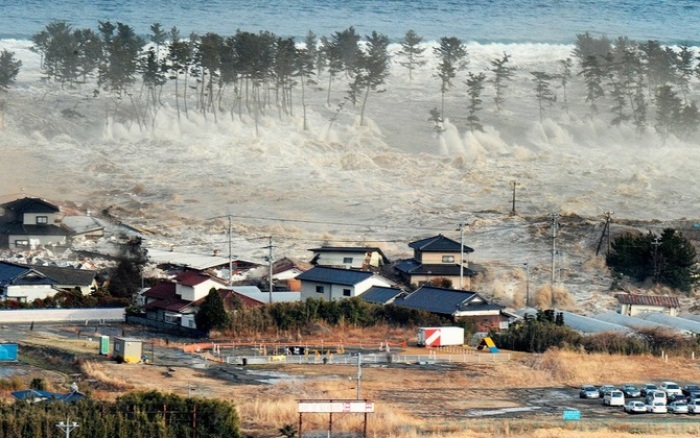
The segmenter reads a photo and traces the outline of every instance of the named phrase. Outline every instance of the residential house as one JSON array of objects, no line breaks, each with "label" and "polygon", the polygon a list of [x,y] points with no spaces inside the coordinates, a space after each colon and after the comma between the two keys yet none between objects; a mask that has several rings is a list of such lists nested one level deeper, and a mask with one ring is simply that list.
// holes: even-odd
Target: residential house
[{"label": "residential house", "polygon": [[322,246],[322,247],[310,249],[314,254],[310,264],[318,266],[333,267],[363,270],[378,270],[384,265],[390,262],[379,247],[344,247]]},{"label": "residential house", "polygon": [[491,329],[506,329],[514,316],[506,311],[503,306],[491,303],[477,292],[449,289],[424,285],[406,296],[396,299],[392,304],[401,307],[425,311],[451,318],[455,321],[467,320],[473,323],[478,331],[487,331]]},{"label": "residential house", "polygon": [[200,271],[187,271],[175,277],[175,283],[164,282],[158,284],[141,294],[147,318],[163,322],[181,325],[183,315],[196,313],[198,305],[209,293],[212,288],[218,290],[224,286],[223,281]]},{"label": "residential house", "polygon": [[672,296],[641,295],[625,293],[626,294],[617,294],[618,306],[617,310],[619,314],[630,316],[635,316],[641,313],[648,312],[654,312],[663,313],[672,316],[676,316],[680,308],[679,298]]},{"label": "residential house", "polygon": [[301,282],[301,300],[304,301],[310,298],[319,299],[330,301],[339,300],[359,296],[373,286],[378,286],[391,287],[390,281],[372,272],[348,269],[317,266],[301,274],[297,277]]},{"label": "residential house", "polygon": [[2,212],[0,219],[0,245],[13,248],[33,247],[37,245],[56,245],[65,244],[69,232],[60,225],[59,208],[43,199],[31,197],[26,197],[0,205]]},{"label": "residential house", "polygon": [[14,300],[22,302],[31,302],[37,299],[44,299],[54,295],[61,290],[74,290],[78,289],[85,295],[89,294],[97,287],[96,280],[96,273],[93,271],[70,268],[25,265],[3,261],[0,261],[0,300]]},{"label": "residential house", "polygon": [[469,268],[469,262],[468,255],[474,251],[472,248],[439,234],[439,235],[409,243],[414,252],[414,258],[397,262],[394,267],[402,281],[410,285],[420,286],[426,284],[433,284],[442,280],[452,285],[453,289],[462,289],[469,284],[469,278],[475,275],[475,271]]},{"label": "residential house", "polygon": [[360,298],[367,302],[377,304],[391,304],[398,298],[406,295],[406,292],[400,288],[394,287],[372,286],[372,287],[360,295]]},{"label": "residential house", "polygon": [[301,299],[301,293],[297,291],[291,291],[287,292],[281,291],[274,291],[272,292],[260,290],[257,286],[241,286],[235,285],[230,287],[229,291],[239,298],[241,300],[244,307],[256,307],[262,305],[271,303],[294,302],[299,302]]}]

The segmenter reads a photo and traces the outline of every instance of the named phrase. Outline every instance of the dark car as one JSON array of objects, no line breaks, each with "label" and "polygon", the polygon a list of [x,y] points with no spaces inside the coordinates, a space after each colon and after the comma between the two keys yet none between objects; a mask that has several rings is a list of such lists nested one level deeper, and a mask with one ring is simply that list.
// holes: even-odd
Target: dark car
[{"label": "dark car", "polygon": [[600,398],[604,397],[605,393],[613,391],[618,389],[613,385],[603,385],[598,388],[599,396]]},{"label": "dark car", "polygon": [[629,384],[625,384],[627,385],[623,385],[621,389],[623,393],[626,398],[638,398],[642,396],[641,391],[637,386]]},{"label": "dark car", "polygon": [[696,385],[687,385],[683,387],[682,388],[682,392],[686,397],[691,398],[699,398],[700,394],[700,386]]},{"label": "dark car", "polygon": [[658,390],[658,386],[654,384],[647,383],[641,386],[641,396],[644,397],[650,392],[652,392]]}]

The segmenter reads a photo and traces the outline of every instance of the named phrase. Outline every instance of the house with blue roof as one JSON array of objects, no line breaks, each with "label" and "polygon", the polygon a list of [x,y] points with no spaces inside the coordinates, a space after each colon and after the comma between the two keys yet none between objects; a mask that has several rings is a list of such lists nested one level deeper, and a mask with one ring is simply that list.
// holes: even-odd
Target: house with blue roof
[{"label": "house with blue roof", "polygon": [[78,290],[84,295],[90,294],[97,287],[95,271],[48,266],[38,266],[24,265],[0,260],[0,300],[13,300],[23,302],[31,302],[37,299],[44,299],[55,294],[61,290]]},{"label": "house with blue roof", "polygon": [[425,285],[405,296],[396,299],[392,304],[400,307],[424,311],[451,318],[455,321],[467,320],[473,323],[478,331],[483,331],[507,329],[510,322],[517,317],[507,312],[503,306],[490,302],[478,292],[451,289]]},{"label": "house with blue roof", "polygon": [[414,258],[398,261],[393,268],[404,283],[417,287],[426,284],[435,284],[441,280],[452,285],[454,289],[462,289],[470,283],[469,278],[475,276],[476,272],[469,268],[469,254],[475,252],[473,248],[463,245],[456,241],[439,234],[439,235],[408,243],[414,252]]},{"label": "house with blue roof", "polygon": [[46,391],[31,389],[27,390],[15,391],[11,393],[12,396],[19,400],[27,401],[31,403],[46,402],[51,402],[53,401],[67,403],[75,403],[86,397],[85,394],[73,389],[67,394],[63,394]]},{"label": "house with blue roof", "polygon": [[372,272],[358,270],[315,266],[315,267],[295,277],[301,281],[301,300],[304,301],[310,298],[331,301],[335,301],[358,296],[362,294],[373,286],[379,286],[388,287],[392,286],[390,281]]}]

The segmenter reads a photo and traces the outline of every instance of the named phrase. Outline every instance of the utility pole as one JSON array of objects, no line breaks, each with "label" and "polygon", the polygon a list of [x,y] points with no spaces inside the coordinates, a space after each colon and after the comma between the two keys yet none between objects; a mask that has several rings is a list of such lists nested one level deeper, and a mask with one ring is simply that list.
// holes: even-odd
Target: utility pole
[{"label": "utility pole", "polygon": [[361,396],[361,381],[362,371],[361,369],[362,357],[361,353],[358,353],[357,358],[357,362],[358,366],[357,371],[357,397],[356,395],[357,400],[360,400]]},{"label": "utility pole", "polygon": [[232,281],[233,276],[232,245],[232,216],[228,214],[228,248],[229,270],[229,275],[228,284],[231,288],[233,280]]},{"label": "utility pole", "polygon": [[[552,262],[551,281],[552,293],[554,286],[555,282],[556,268],[556,243],[558,223],[557,219],[561,216],[557,213],[551,213],[552,227]],[[553,292],[551,299],[553,309]]]},{"label": "utility pole", "polygon": [[529,280],[530,272],[530,268],[528,263],[524,263],[524,265],[526,269],[526,301],[525,306],[528,307],[530,306],[530,287]]},{"label": "utility pole", "polygon": [[606,237],[607,241],[606,243],[607,245],[606,256],[610,256],[610,245],[611,247],[610,238],[610,230],[611,218],[614,213],[615,212],[609,211],[604,212],[606,223],[605,228],[607,232]]},{"label": "utility pole", "polygon": [[268,238],[268,245],[267,247],[269,251],[268,256],[269,278],[268,277],[269,283],[269,304],[272,304],[273,282],[273,252],[272,254],[273,247],[272,242],[272,238],[270,235]]},{"label": "utility pole", "polygon": [[517,182],[515,181],[511,181],[510,184],[512,191],[512,209],[510,214],[511,216],[515,216],[517,214],[515,204],[516,206],[516,190]]},{"label": "utility pole", "polygon": [[57,423],[56,426],[57,427],[65,432],[65,438],[69,438],[72,431],[78,427],[78,423],[74,421],[70,423],[69,418],[67,415],[66,420],[66,422],[60,421],[62,422]]},{"label": "utility pole", "polygon": [[660,239],[656,236],[651,243],[654,247],[654,254],[653,258],[654,260],[654,274],[653,272],[654,283],[656,286],[656,284],[658,280],[658,261],[657,256],[658,248],[661,243]]},{"label": "utility pole", "polygon": [[458,227],[459,232],[460,230],[460,290],[464,290],[464,280],[463,282],[464,276],[464,228],[467,224],[464,222],[459,222]]}]

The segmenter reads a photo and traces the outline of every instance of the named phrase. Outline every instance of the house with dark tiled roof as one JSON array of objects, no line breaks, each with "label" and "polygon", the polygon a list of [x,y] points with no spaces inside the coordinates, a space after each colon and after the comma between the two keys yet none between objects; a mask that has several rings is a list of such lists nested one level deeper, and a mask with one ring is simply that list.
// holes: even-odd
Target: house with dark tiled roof
[{"label": "house with dark tiled roof", "polygon": [[426,285],[403,297],[398,298],[393,302],[395,306],[428,312],[451,318],[456,321],[461,320],[468,320],[475,324],[478,331],[487,331],[491,329],[506,329],[513,316],[505,311],[504,306],[489,302],[486,298],[476,292],[429,286]]},{"label": "house with dark tiled roof", "polygon": [[377,304],[391,304],[398,298],[406,295],[406,292],[400,288],[394,287],[372,286],[372,287],[360,295],[360,298],[367,302]]},{"label": "house with dark tiled roof", "polygon": [[13,300],[23,302],[31,302],[37,299],[44,299],[54,295],[61,290],[79,290],[84,295],[91,293],[97,286],[95,279],[97,275],[94,271],[70,268],[26,265],[8,262],[0,260],[0,300]]},{"label": "house with dark tiled roof", "polygon": [[57,206],[39,198],[31,197],[26,197],[0,205],[0,245],[5,247],[18,248],[30,247],[37,245],[56,245],[65,244],[69,232],[60,225],[60,210]]},{"label": "house with dark tiled roof", "polygon": [[373,286],[379,286],[390,287],[392,282],[372,272],[359,270],[317,266],[297,276],[297,279],[301,281],[301,300],[304,301],[310,298],[330,301],[334,301],[359,296]]},{"label": "house with dark tiled roof", "polygon": [[399,261],[395,263],[394,268],[400,278],[409,285],[420,286],[426,284],[433,284],[441,280],[448,282],[456,289],[462,289],[469,283],[468,279],[477,273],[469,267],[469,254],[475,251],[472,248],[439,234],[439,235],[409,243],[414,252],[414,258]]},{"label": "house with dark tiled roof", "polygon": [[350,269],[367,270],[378,269],[390,262],[379,247],[327,246],[322,246],[310,249],[314,254],[310,264],[318,266],[333,267]]},{"label": "house with dark tiled roof", "polygon": [[676,316],[680,308],[678,297],[671,296],[643,295],[624,293],[615,295],[618,301],[618,313],[629,316],[635,316],[641,313],[648,312],[654,312],[663,313],[672,316]]},{"label": "house with dark tiled roof", "polygon": [[66,394],[57,393],[41,390],[30,389],[26,390],[15,391],[10,394],[17,399],[31,403],[46,402],[76,403],[85,398],[86,395],[76,390],[72,390]]}]

